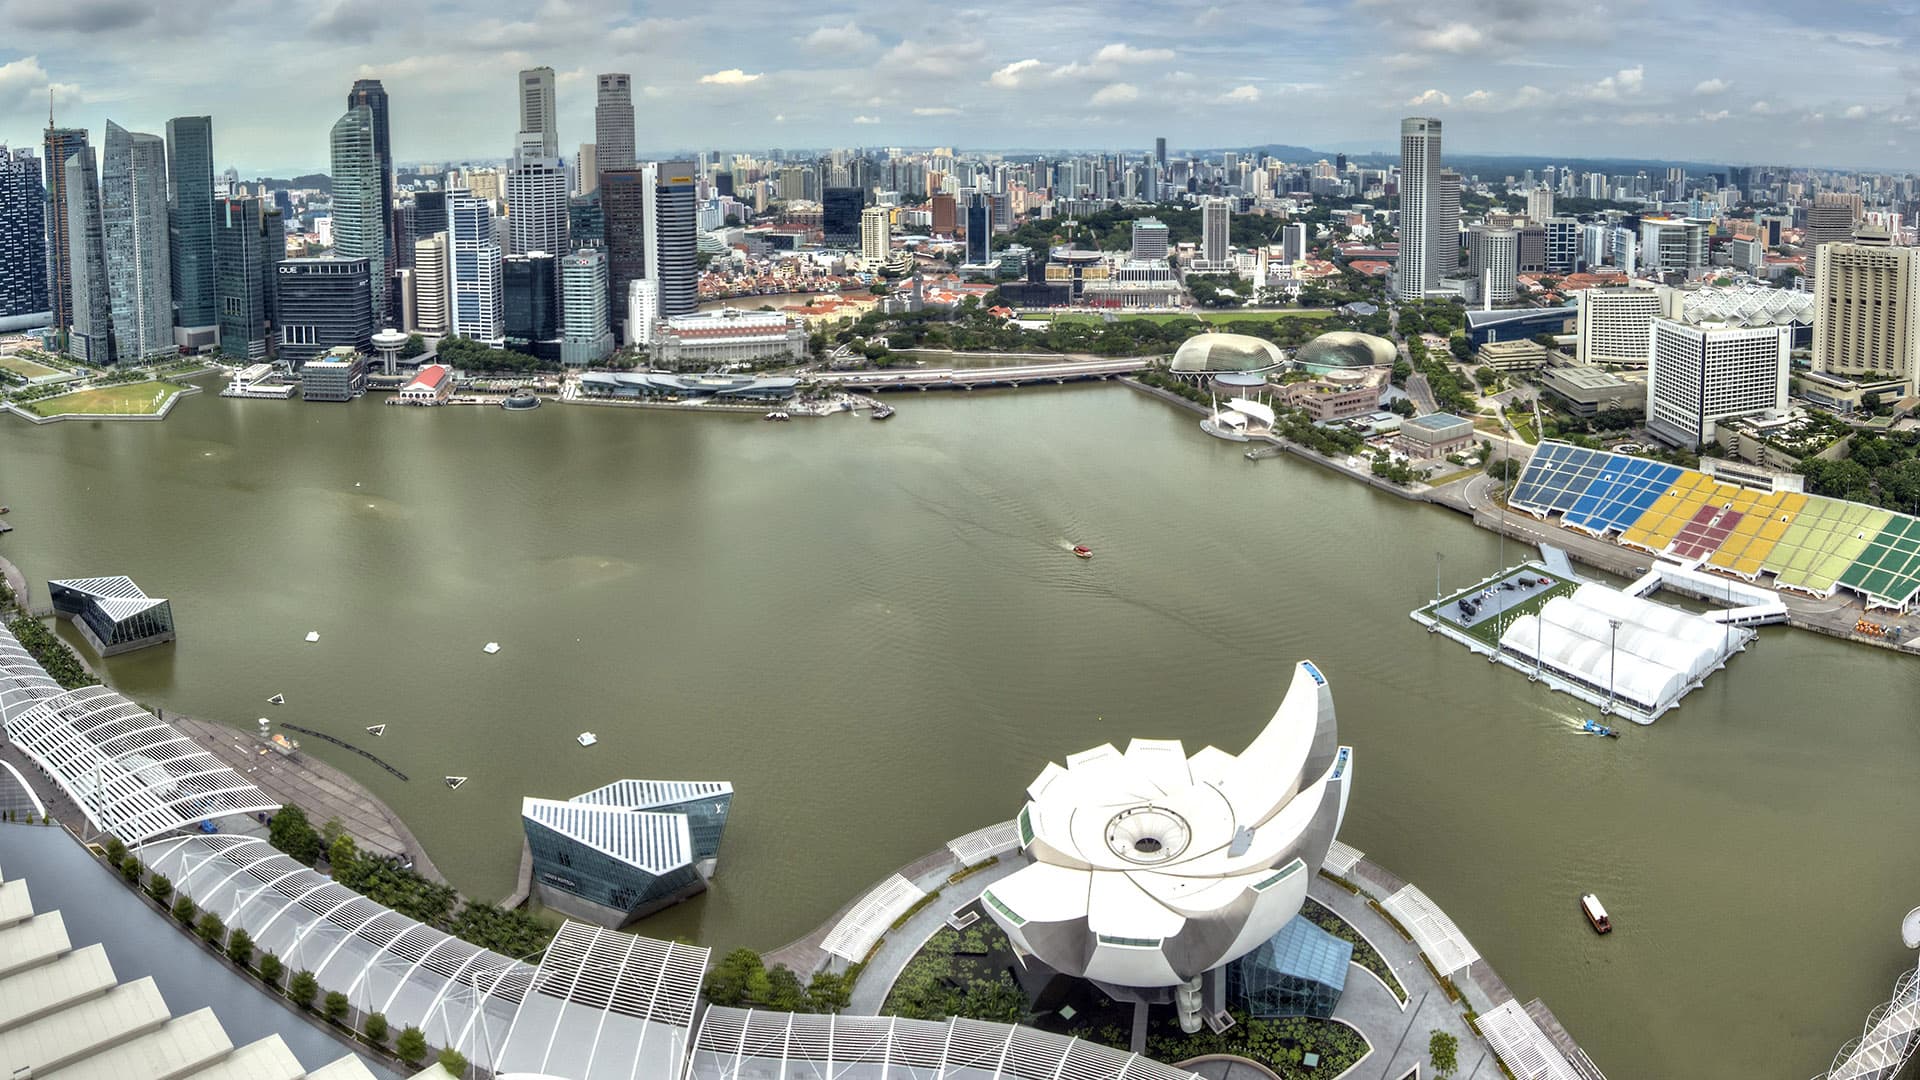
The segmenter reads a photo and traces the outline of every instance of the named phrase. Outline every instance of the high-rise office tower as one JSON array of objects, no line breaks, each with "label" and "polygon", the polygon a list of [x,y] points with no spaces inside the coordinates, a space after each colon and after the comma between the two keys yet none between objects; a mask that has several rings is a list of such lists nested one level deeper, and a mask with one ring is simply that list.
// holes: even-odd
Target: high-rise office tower
[{"label": "high-rise office tower", "polygon": [[1653,320],[1668,314],[1668,289],[1628,286],[1585,289],[1575,293],[1579,306],[1577,321],[1578,361],[1581,365],[1616,365],[1639,367],[1646,365],[1650,348]]},{"label": "high-rise office tower", "polygon": [[508,252],[515,255],[542,252],[557,255],[568,250],[569,210],[568,184],[564,167],[558,159],[519,157],[509,166],[506,178],[507,200],[510,210],[507,220],[509,237]]},{"label": "high-rise office tower", "polygon": [[1169,227],[1155,217],[1136,218],[1132,224],[1129,257],[1142,260],[1155,260],[1168,258]]},{"label": "high-rise office tower", "polygon": [[[390,217],[394,201],[394,163],[390,136],[388,95],[379,79],[357,79],[351,88],[347,100],[347,109],[365,106],[371,112],[375,155],[380,175],[380,204]],[[401,250],[405,245],[402,235],[389,228],[385,247],[386,265],[390,268],[406,265],[406,260],[401,257]]]},{"label": "high-rise office tower", "polygon": [[[414,241],[415,305],[416,328],[423,334],[446,334],[449,324],[448,261],[446,233],[441,231]],[[443,226],[446,220],[444,211],[440,219]]]},{"label": "high-rise office tower", "polygon": [[609,311],[607,261],[605,251],[598,249],[581,249],[563,258],[560,263],[563,329],[561,359],[566,366],[586,366],[602,360],[613,352],[614,344]]},{"label": "high-rise office tower", "polygon": [[1666,180],[1663,194],[1668,201],[1679,201],[1685,198],[1687,174],[1684,167],[1669,167],[1666,171]]},{"label": "high-rise office tower", "polygon": [[100,186],[108,284],[117,362],[132,363],[174,352],[168,232],[166,147],[161,136],[131,132],[108,120],[106,127]]},{"label": "high-rise office tower", "polygon": [[650,274],[658,283],[660,316],[664,318],[695,313],[698,307],[697,212],[696,171],[693,161],[672,161],[658,164],[650,233]]},{"label": "high-rise office tower", "polygon": [[1691,272],[1705,267],[1707,262],[1706,223],[1690,219],[1662,219],[1642,218],[1639,253],[1641,272],[1649,274],[1672,274],[1684,277]]},{"label": "high-rise office tower", "polygon": [[[1516,296],[1519,259],[1519,236],[1514,230],[1475,225],[1469,229],[1468,267],[1476,300],[1488,306],[1512,302]],[[1402,258],[1406,255],[1403,245]]]},{"label": "high-rise office tower", "polygon": [[1442,124],[1438,119],[1416,117],[1401,120],[1401,152],[1399,252],[1395,273],[1395,295],[1402,300],[1419,300],[1438,284],[1439,180],[1442,146]]},{"label": "high-rise office tower", "polygon": [[1913,384],[1920,352],[1920,249],[1891,246],[1886,230],[1866,225],[1854,241],[1824,244],[1818,249],[1813,330],[1813,370],[1847,377],[1884,372]]},{"label": "high-rise office tower", "polygon": [[1802,245],[1805,256],[1805,271],[1814,276],[1817,289],[1817,265],[1819,249],[1826,244],[1850,242],[1853,238],[1855,227],[1858,221],[1857,203],[1830,193],[1821,193],[1807,209]]},{"label": "high-rise office tower", "polygon": [[1441,169],[1438,182],[1438,205],[1434,248],[1435,274],[1441,278],[1458,273],[1462,248],[1460,238],[1462,190],[1462,177],[1457,172]]},{"label": "high-rise office tower", "polygon": [[854,187],[835,186],[824,189],[822,200],[822,239],[827,244],[851,245],[859,242],[860,216],[866,204],[866,190]]},{"label": "high-rise office tower", "polygon": [[993,196],[985,192],[976,191],[966,194],[964,227],[965,235],[965,261],[968,265],[985,266],[991,259],[991,221]]},{"label": "high-rise office tower", "polygon": [[279,343],[279,358],[296,370],[335,347],[350,347],[362,353],[370,352],[373,332],[370,259],[323,257],[286,259],[276,265],[273,300]]},{"label": "high-rise office tower", "polygon": [[1543,224],[1554,215],[1555,193],[1550,187],[1539,187],[1527,191],[1527,200],[1526,217],[1532,222]]},{"label": "high-rise office tower", "polygon": [[[654,182],[648,169],[636,167],[623,169],[603,169],[601,175],[600,200],[604,246],[608,257],[609,309],[624,316],[628,308],[632,282],[648,276],[648,227]],[[627,341],[634,341],[629,329]]]},{"label": "high-rise office tower", "polygon": [[446,190],[423,190],[414,192],[413,197],[414,210],[410,233],[403,238],[408,245],[416,244],[419,240],[444,232],[446,228]]},{"label": "high-rise office tower", "polygon": [[1660,317],[1653,322],[1647,386],[1647,430],[1657,438],[1690,450],[1717,442],[1717,423],[1730,418],[1786,409],[1792,328],[1773,325],[1746,327],[1720,324],[1698,325]]},{"label": "high-rise office tower", "polygon": [[270,344],[271,293],[276,264],[285,257],[284,230],[279,212],[256,197],[230,197],[216,200],[213,207],[213,231],[215,260],[215,298],[221,354],[233,359],[256,362],[266,360]]},{"label": "high-rise office tower", "polygon": [[51,114],[43,139],[45,185],[47,194],[47,242],[49,262],[49,286],[54,328],[62,330],[72,323],[72,310],[70,247],[68,229],[65,163],[77,152],[90,149],[86,130],[53,127]]},{"label": "high-rise office tower", "polygon": [[210,116],[170,118],[166,126],[170,270],[176,345],[198,348],[214,344],[218,330],[215,277],[214,224],[214,168]]},{"label": "high-rise office tower", "polygon": [[556,256],[546,252],[506,255],[502,261],[502,335],[507,348],[557,362],[561,353],[558,277]]},{"label": "high-rise office tower", "polygon": [[381,174],[372,109],[363,105],[348,109],[331,130],[333,242],[334,253],[341,258],[367,258],[371,287],[371,313],[377,325],[385,324],[388,315],[387,214],[382,206]]},{"label": "high-rise office tower", "polygon": [[861,211],[861,243],[862,257],[870,267],[885,262],[891,255],[891,208],[883,206],[874,206]]},{"label": "high-rise office tower", "polygon": [[1202,228],[1201,261],[1213,268],[1225,267],[1230,261],[1230,219],[1233,200],[1225,198],[1215,197],[1204,200],[1202,204]]},{"label": "high-rise office tower", "polygon": [[559,154],[555,98],[555,73],[551,67],[540,67],[521,71],[518,76],[520,121],[518,145],[523,148],[538,145],[534,157],[557,158]]},{"label": "high-rise office tower", "polygon": [[64,216],[68,241],[68,260],[71,305],[67,354],[94,365],[113,364],[116,356],[110,288],[106,269],[105,240],[100,179],[93,149],[82,142],[63,165],[65,199]]},{"label": "high-rise office tower", "polygon": [[573,193],[575,197],[583,197],[591,195],[596,191],[598,182],[598,144],[590,143],[579,144],[575,166],[575,183]]},{"label": "high-rise office tower", "polygon": [[624,73],[607,73],[598,76],[595,118],[595,159],[599,169],[630,169],[635,163],[635,117],[631,94],[631,75]]},{"label": "high-rise office tower", "polygon": [[447,199],[449,264],[450,333],[493,345],[502,340],[502,252],[497,239],[491,203],[461,188],[449,192]]},{"label": "high-rise office tower", "polygon": [[1303,222],[1292,222],[1286,226],[1283,235],[1283,256],[1289,262],[1302,260],[1306,257],[1309,241],[1307,224]]},{"label": "high-rise office tower", "polygon": [[48,274],[46,204],[40,163],[31,148],[8,149],[0,143],[0,331],[48,325],[52,317]]},{"label": "high-rise office tower", "polygon": [[1156,137],[1155,142],[1155,162],[1159,167],[1164,167],[1167,162],[1167,142],[1165,137]]},{"label": "high-rise office tower", "polygon": [[1545,237],[1545,270],[1557,274],[1570,274],[1579,270],[1582,260],[1582,233],[1579,221],[1571,217],[1550,217],[1542,225]]}]

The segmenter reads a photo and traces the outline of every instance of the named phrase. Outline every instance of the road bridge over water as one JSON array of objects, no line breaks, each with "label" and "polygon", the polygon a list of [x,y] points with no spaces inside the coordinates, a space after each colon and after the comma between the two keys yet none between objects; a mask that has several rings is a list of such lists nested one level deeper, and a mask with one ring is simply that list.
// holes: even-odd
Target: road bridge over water
[{"label": "road bridge over water", "polygon": [[933,390],[967,389],[1112,379],[1124,375],[1146,370],[1153,362],[1149,356],[979,368],[923,368],[817,372],[806,378],[819,385],[867,392],[908,389]]}]

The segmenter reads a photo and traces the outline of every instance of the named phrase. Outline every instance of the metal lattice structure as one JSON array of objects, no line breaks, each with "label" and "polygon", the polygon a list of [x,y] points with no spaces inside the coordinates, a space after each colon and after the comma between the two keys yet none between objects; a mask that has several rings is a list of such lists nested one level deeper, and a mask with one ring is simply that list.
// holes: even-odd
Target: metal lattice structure
[{"label": "metal lattice structure", "polygon": [[680,1071],[710,950],[704,948],[656,940],[571,922],[564,925],[548,948],[497,1055],[495,1072],[562,1076],[673,1077]]},{"label": "metal lattice structure", "polygon": [[1069,1037],[1013,1025],[959,1019],[937,1022],[890,1017],[787,1013],[712,1007],[702,1016],[684,1080],[741,1080],[778,1076],[788,1080],[875,1080],[882,1077],[923,1080],[1195,1080],[1195,1074],[1133,1054]]},{"label": "metal lattice structure", "polygon": [[1869,1013],[1862,1035],[1848,1042],[1836,1056],[1824,1080],[1892,1080],[1920,1047],[1920,969],[1905,971],[1896,982],[1892,997]]},{"label": "metal lattice structure", "polygon": [[135,845],[210,818],[275,811],[280,805],[186,735],[114,691],[101,686],[61,690],[9,632],[0,627],[0,722],[7,736],[78,805],[92,827]]}]

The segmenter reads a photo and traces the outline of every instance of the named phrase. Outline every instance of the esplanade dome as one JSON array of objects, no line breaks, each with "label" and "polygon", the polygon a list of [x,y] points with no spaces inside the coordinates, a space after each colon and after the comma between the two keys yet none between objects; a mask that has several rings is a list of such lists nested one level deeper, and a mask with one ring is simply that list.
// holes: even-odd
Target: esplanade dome
[{"label": "esplanade dome", "polygon": [[1295,354],[1295,362],[1303,366],[1323,370],[1376,366],[1391,366],[1395,361],[1398,351],[1393,343],[1375,335],[1349,331],[1332,331],[1321,335],[1299,348]]},{"label": "esplanade dome", "polygon": [[1179,347],[1171,361],[1170,370],[1176,373],[1190,374],[1267,371],[1279,367],[1285,360],[1279,348],[1269,341],[1241,334],[1206,332],[1190,338]]}]

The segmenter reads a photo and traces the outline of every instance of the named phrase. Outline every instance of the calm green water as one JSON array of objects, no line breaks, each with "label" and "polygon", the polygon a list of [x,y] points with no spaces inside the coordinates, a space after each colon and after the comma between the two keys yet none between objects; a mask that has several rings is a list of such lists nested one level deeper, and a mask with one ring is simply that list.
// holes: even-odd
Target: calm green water
[{"label": "calm green water", "polygon": [[[641,925],[644,932],[771,948],[805,932],[870,882],[960,833],[1011,816],[1043,763],[1102,741],[1149,735],[1238,750],[1274,710],[1294,660],[1310,656],[1331,678],[1358,772],[1344,837],[1437,898],[1524,999],[1542,995],[1612,1076],[1810,1076],[1850,1036],[1905,962],[1896,922],[1920,897],[1920,851],[1909,835],[1920,801],[1919,663],[1779,628],[1660,724],[1608,742],[1569,735],[1575,705],[1424,632],[1404,614],[1431,592],[1436,549],[1456,584],[1497,565],[1500,542],[1454,515],[1370,491],[1291,458],[1252,464],[1162,403],[1112,386],[900,398],[897,418],[789,422],[551,405],[531,413],[188,398],[165,423],[30,425],[0,417],[0,496],[18,529],[0,547],[35,579],[125,573],[175,602],[178,645],[113,660],[109,676],[136,699],[246,726],[263,713],[369,743],[415,778],[407,784],[313,739],[308,749],[348,769],[403,813],[456,884],[483,897],[511,888],[522,795],[564,797],[622,776],[730,779],[739,789],[714,892]],[[1602,894],[1620,929],[1599,940],[1574,906],[1585,889]],[[437,782],[447,772],[473,778],[457,793]]]}]

